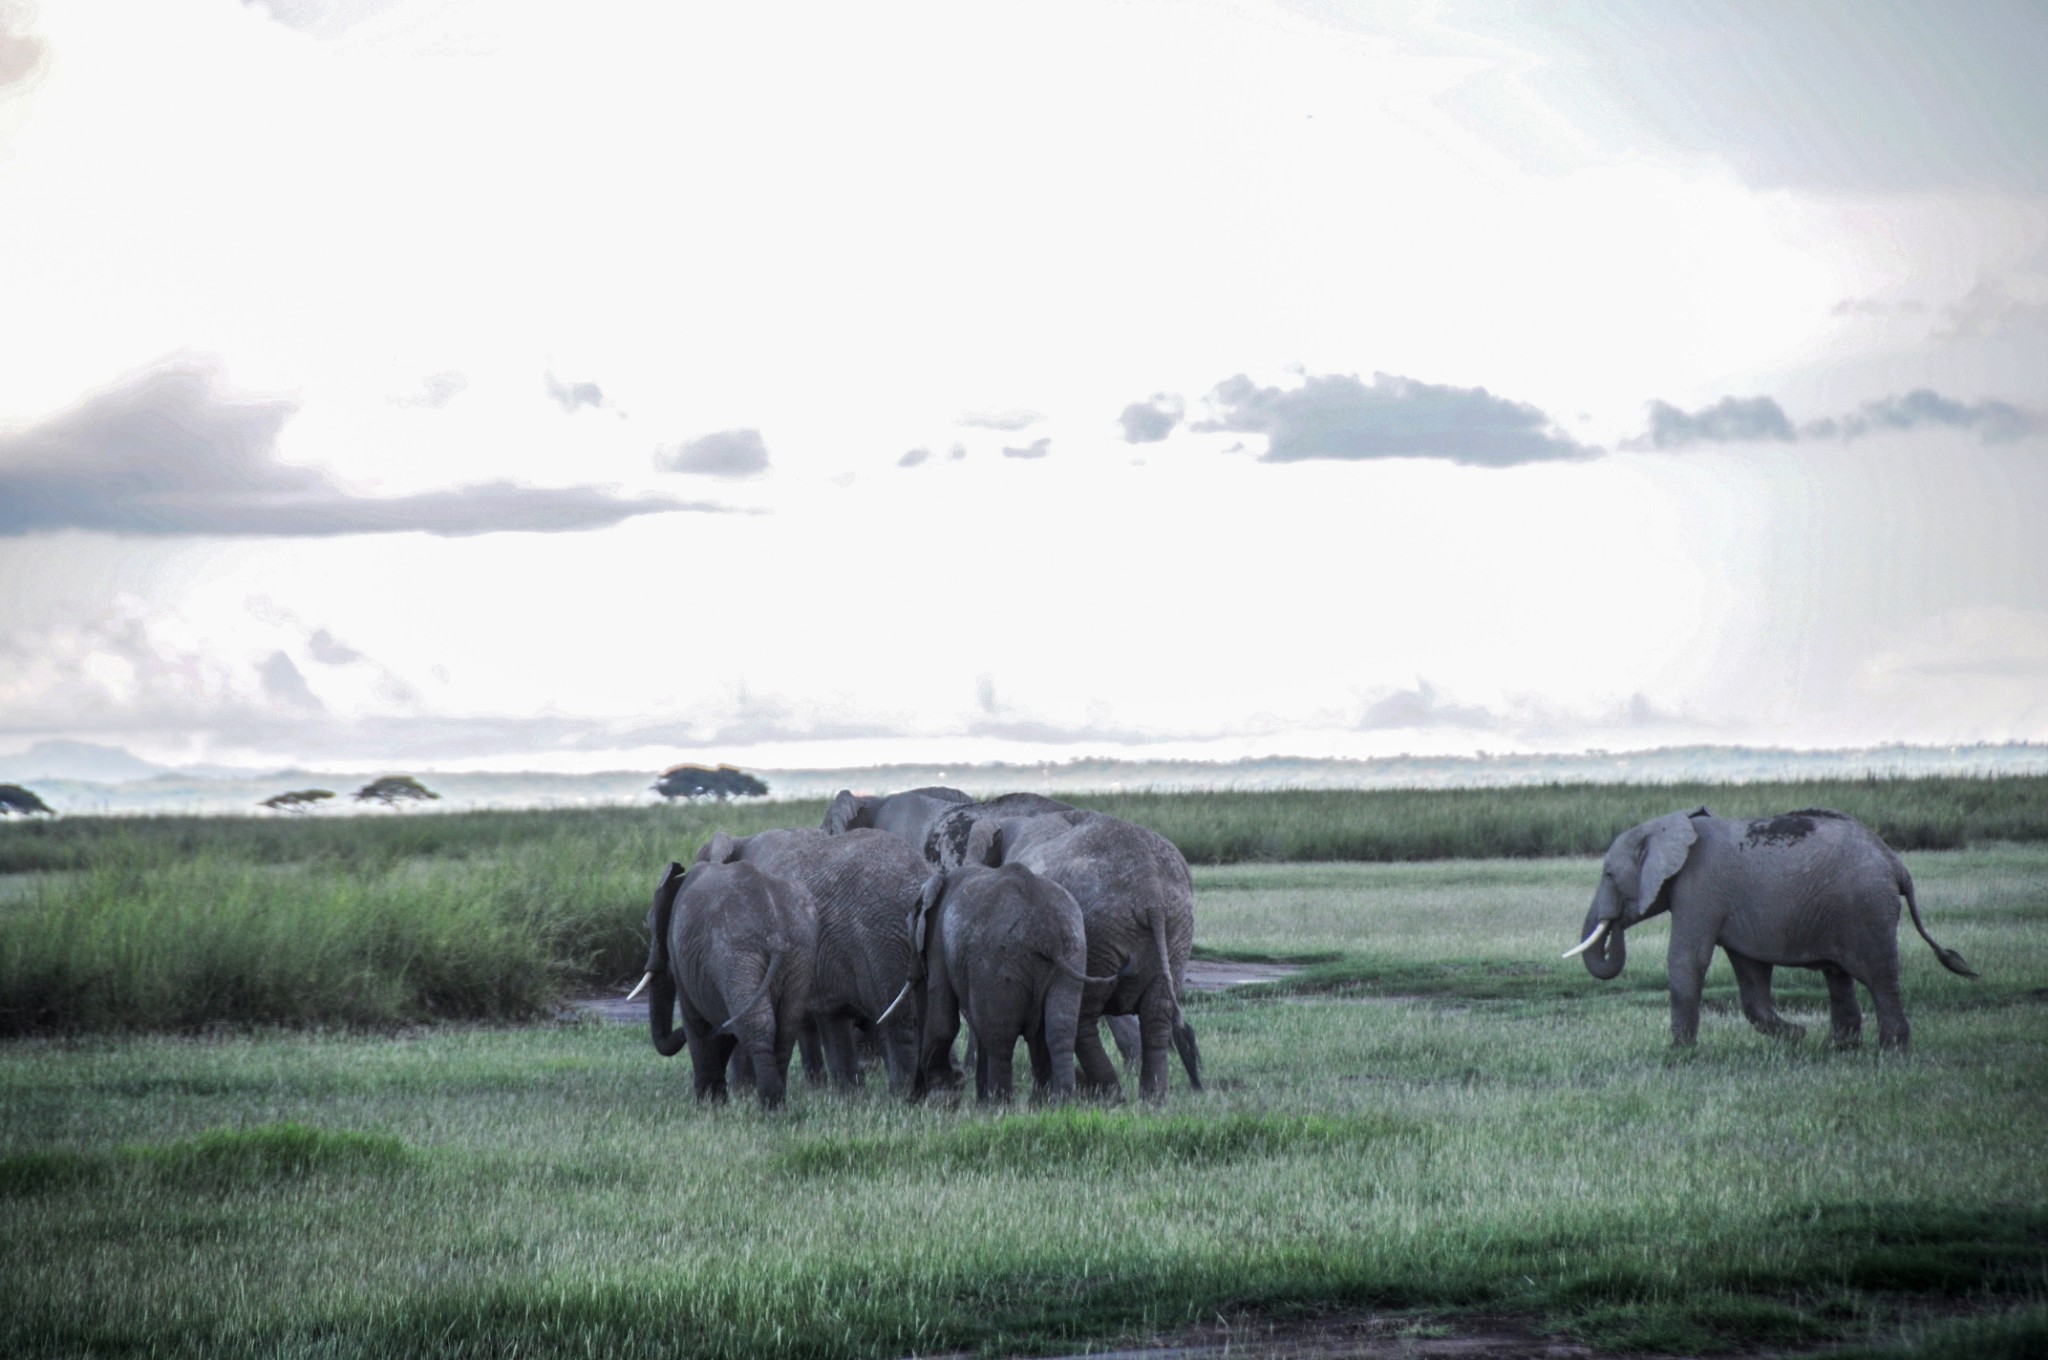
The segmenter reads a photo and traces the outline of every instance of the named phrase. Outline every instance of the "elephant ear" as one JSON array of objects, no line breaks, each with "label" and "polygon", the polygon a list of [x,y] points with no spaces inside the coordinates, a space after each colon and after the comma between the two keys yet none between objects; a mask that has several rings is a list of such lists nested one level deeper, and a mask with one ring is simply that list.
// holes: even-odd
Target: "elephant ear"
[{"label": "elephant ear", "polygon": [[828,809],[821,827],[829,834],[841,834],[859,824],[859,819],[864,809],[865,800],[848,790],[841,790],[835,797]]},{"label": "elephant ear", "polygon": [[998,868],[1002,862],[1002,834],[1000,824],[992,819],[979,819],[974,822],[968,837],[964,863]]},{"label": "elephant ear", "polygon": [[723,830],[715,833],[699,856],[700,860],[712,864],[724,864],[732,861],[735,853],[735,845],[732,837]]},{"label": "elephant ear", "polygon": [[1638,920],[1654,912],[1659,894],[1683,866],[1697,835],[1690,814],[1672,814],[1645,824],[1644,850],[1637,902]]}]

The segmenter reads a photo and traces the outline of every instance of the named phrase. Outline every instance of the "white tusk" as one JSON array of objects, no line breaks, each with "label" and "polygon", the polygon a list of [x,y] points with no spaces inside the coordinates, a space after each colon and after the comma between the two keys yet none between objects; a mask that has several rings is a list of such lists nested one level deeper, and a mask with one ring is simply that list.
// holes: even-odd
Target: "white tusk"
[{"label": "white tusk", "polygon": [[1603,921],[1578,945],[1561,956],[1567,958],[1578,956],[1600,941],[1610,927],[1611,922]]},{"label": "white tusk", "polygon": [[912,985],[910,981],[906,981],[896,997],[874,1023],[878,1026],[886,1022],[895,1012],[909,993]]},{"label": "white tusk", "polygon": [[638,997],[655,976],[651,971],[644,974],[639,983],[626,995],[625,1001],[631,1001]]}]

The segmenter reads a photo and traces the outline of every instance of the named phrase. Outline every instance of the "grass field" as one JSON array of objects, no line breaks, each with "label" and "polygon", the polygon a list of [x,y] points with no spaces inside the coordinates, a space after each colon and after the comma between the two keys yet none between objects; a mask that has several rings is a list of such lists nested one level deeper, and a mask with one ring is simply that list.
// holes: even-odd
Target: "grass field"
[{"label": "grass field", "polygon": [[[1163,1109],[1024,1109],[997,1115],[795,1090],[785,1113],[694,1105],[684,1064],[657,1059],[639,1028],[595,1024],[267,1029],[13,1039],[0,1057],[0,1355],[902,1355],[958,1348],[1048,1353],[1156,1336],[1221,1316],[1264,1321],[1368,1310],[1429,1333],[1502,1316],[1609,1349],[1677,1353],[1849,1343],[1878,1354],[2036,1356],[2048,1348],[2048,845],[1909,854],[1932,930],[1984,972],[1976,983],[1945,974],[1910,932],[1902,941],[1915,1050],[1905,1059],[1767,1042],[1740,1022],[1725,964],[1716,966],[1697,1052],[1669,1053],[1657,925],[1643,927],[1623,978],[1603,985],[1557,955],[1574,941],[1596,871],[1583,859],[1225,865],[1197,869],[1199,949],[1223,956],[1315,961],[1293,982],[1191,1001],[1212,1089],[1174,1092]],[[379,912],[377,931],[405,933],[391,894],[461,930],[472,899],[505,917],[524,890],[535,921],[545,900],[612,893],[637,922],[646,873],[545,878],[511,837],[461,856],[334,857],[326,875],[358,886],[318,910]],[[198,844],[191,873],[245,875],[244,899],[219,948],[251,963],[291,950],[306,917],[239,944],[283,907],[265,881],[303,892],[319,866],[281,855],[267,868]],[[96,884],[106,948],[118,948],[124,875],[105,866],[64,870],[65,894]],[[654,861],[673,855],[674,830],[621,832],[605,853]],[[1781,974],[1782,1009],[1824,1031],[1825,991]],[[0,907],[18,921],[49,906],[55,878]],[[447,942],[424,928],[393,949],[431,954]],[[534,966],[558,979],[557,941]]]}]

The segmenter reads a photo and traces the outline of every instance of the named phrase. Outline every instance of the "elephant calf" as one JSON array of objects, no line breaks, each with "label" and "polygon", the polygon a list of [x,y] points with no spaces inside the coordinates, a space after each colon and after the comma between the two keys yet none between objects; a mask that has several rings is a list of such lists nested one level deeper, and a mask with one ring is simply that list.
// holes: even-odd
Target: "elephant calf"
[{"label": "elephant calf", "polygon": [[[1084,985],[1116,980],[1086,976],[1087,941],[1080,907],[1063,887],[1022,866],[973,862],[931,875],[909,920],[922,984],[916,991],[920,1046],[916,1092],[922,1095],[928,1073],[953,1044],[964,1012],[976,1047],[976,1094],[981,1102],[1010,1100],[1015,1043],[1021,1036],[1028,1046],[1037,1093],[1059,1099],[1070,1097],[1075,1089],[1075,1045]],[[993,824],[978,826],[979,854],[970,851],[970,860],[988,859]]]},{"label": "elephant calf", "polygon": [[[672,863],[656,892],[648,918],[650,946],[642,987],[649,987],[649,1018],[654,1048],[665,1057],[689,1048],[697,1097],[721,1101],[727,1097],[726,1069],[736,1050],[747,1057],[762,1106],[779,1106],[785,1093],[789,1061],[810,1004],[816,946],[815,910],[804,888],[747,863],[729,863],[734,848],[722,832],[689,871]],[[672,1026],[679,1003],[684,1037],[676,1040]]]},{"label": "elephant calf", "polygon": [[1614,978],[1626,964],[1625,930],[1663,911],[1672,917],[1667,967],[1674,1044],[1691,1046],[1696,1040],[1703,981],[1717,945],[1727,954],[1737,979],[1744,1015],[1759,1032],[1796,1041],[1804,1030],[1776,1013],[1771,994],[1772,970],[1779,965],[1818,969],[1827,980],[1834,1043],[1846,1047],[1860,1043],[1862,1017],[1854,990],[1859,981],[1871,993],[1878,1015],[1880,1049],[1906,1050],[1910,1031],[1900,994],[1897,928],[1902,894],[1918,930],[1946,969],[1966,977],[1976,977],[1960,955],[1937,944],[1921,922],[1911,877],[1897,855],[1870,828],[1839,812],[1811,809],[1755,820],[1717,818],[1702,808],[1641,823],[1618,836],[1605,857],[1601,880],[1584,923],[1582,943],[1564,956],[1580,955],[1595,978]]}]

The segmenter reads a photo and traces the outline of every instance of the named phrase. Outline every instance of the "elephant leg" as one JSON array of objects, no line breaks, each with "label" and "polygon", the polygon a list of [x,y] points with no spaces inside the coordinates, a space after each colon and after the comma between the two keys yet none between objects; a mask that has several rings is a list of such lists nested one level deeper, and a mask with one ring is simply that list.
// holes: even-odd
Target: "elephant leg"
[{"label": "elephant leg", "polygon": [[803,1022],[798,1038],[798,1045],[801,1056],[801,1064],[808,1084],[815,1087],[824,1084],[827,1079],[829,1060],[823,1049],[824,1043],[818,1022],[808,1019]]},{"label": "elephant leg", "polygon": [[1137,1065],[1141,1055],[1141,1040],[1139,1019],[1134,1015],[1116,1015],[1104,1017],[1125,1069]]},{"label": "elephant leg", "polygon": [[1050,1090],[1053,1079],[1053,1065],[1051,1051],[1042,1028],[1024,1035],[1033,1075],[1034,1095],[1043,1099]]},{"label": "elephant leg", "polygon": [[1019,1036],[1015,1025],[978,1027],[974,1034],[980,1045],[980,1058],[977,1070],[977,1099],[982,1102],[1008,1103],[1013,1097],[1014,1050]]},{"label": "elephant leg", "polygon": [[1861,1045],[1862,1014],[1858,1004],[1855,981],[1844,969],[1832,964],[1824,964],[1820,967],[1828,985],[1831,1019],[1832,1041],[1836,1048],[1853,1048]]},{"label": "elephant leg", "polygon": [[693,1070],[696,1095],[699,1099],[722,1103],[728,1099],[726,1069],[735,1047],[735,1040],[729,1035],[707,1034],[702,1044],[703,1060],[698,1062],[698,1045],[692,1044]]},{"label": "elephant leg", "polygon": [[1667,979],[1670,997],[1672,1042],[1675,1046],[1690,1047],[1696,1044],[1705,974],[1711,962],[1714,946],[1713,940],[1686,941],[1674,929],[1667,961]]},{"label": "elephant leg", "polygon": [[1737,980],[1743,1013],[1753,1028],[1770,1037],[1796,1042],[1803,1038],[1805,1028],[1783,1018],[1775,1009],[1772,993],[1773,965],[1724,948]]},{"label": "elephant leg", "polygon": [[1083,1017],[1078,1026],[1075,1043],[1075,1057],[1079,1072],[1079,1088],[1087,1094],[1113,1099],[1122,1095],[1121,1081],[1103,1046],[1099,1026],[1093,1018]]},{"label": "elephant leg", "polygon": [[900,1096],[908,1095],[914,1086],[919,1057],[917,1037],[912,1026],[893,1017],[888,1024],[880,1028],[877,1037],[881,1046],[890,1093]]},{"label": "elephant leg", "polygon": [[730,1078],[733,1085],[751,1089],[756,1085],[752,1053],[743,1045],[739,1044],[728,1035],[726,1051],[729,1055]]},{"label": "elephant leg", "polygon": [[817,1038],[823,1050],[824,1064],[834,1088],[844,1091],[859,1088],[861,1081],[851,1020],[843,1016],[832,1016],[816,1022]]},{"label": "elephant leg", "polygon": [[1900,991],[1897,962],[1893,958],[1886,969],[1872,969],[1872,976],[1859,978],[1870,991],[1878,1019],[1880,1051],[1906,1052],[1909,1048],[1910,1030]]},{"label": "elephant leg", "polygon": [[1172,1002],[1166,991],[1165,979],[1159,978],[1148,991],[1142,1002],[1139,1016],[1142,1049],[1141,1056],[1141,1097],[1147,1101],[1154,1102],[1164,1100],[1168,1090],[1174,1021]]}]

